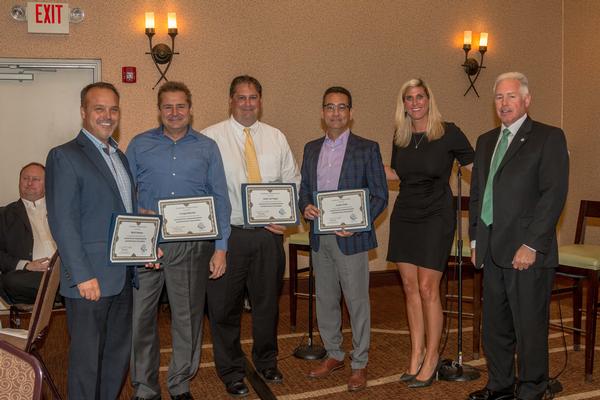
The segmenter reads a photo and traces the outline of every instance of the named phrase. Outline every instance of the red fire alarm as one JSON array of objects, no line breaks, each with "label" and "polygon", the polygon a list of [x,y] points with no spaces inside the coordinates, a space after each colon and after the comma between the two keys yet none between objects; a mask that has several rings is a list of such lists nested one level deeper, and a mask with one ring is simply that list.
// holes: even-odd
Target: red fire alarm
[{"label": "red fire alarm", "polygon": [[130,66],[125,66],[123,67],[122,68],[122,82],[125,83],[136,83],[136,67]]}]

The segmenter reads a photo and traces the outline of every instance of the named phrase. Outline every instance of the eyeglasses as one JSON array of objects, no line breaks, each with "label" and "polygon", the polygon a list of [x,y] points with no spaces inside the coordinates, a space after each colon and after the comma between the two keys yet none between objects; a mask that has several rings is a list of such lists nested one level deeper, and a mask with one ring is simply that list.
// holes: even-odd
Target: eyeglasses
[{"label": "eyeglasses", "polygon": [[339,112],[343,112],[347,110],[350,110],[350,105],[346,104],[337,104],[329,103],[324,105],[323,104],[323,109],[328,112],[333,112],[337,109]]}]

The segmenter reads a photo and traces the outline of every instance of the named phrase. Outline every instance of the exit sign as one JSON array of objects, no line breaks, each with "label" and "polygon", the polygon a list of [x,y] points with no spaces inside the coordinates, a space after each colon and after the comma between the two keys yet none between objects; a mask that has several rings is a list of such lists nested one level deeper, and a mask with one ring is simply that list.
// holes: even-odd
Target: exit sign
[{"label": "exit sign", "polygon": [[31,33],[68,34],[69,32],[69,8],[67,3],[27,2],[27,12],[28,32]]}]

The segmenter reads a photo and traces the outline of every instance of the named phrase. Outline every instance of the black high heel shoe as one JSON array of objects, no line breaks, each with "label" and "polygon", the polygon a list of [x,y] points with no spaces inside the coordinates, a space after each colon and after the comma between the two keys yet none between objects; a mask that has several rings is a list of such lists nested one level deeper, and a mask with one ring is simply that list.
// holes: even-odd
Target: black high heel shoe
[{"label": "black high heel shoe", "polygon": [[424,361],[424,358],[419,365],[415,374],[410,374],[407,372],[403,373],[400,377],[400,381],[403,382],[410,382],[414,380],[418,374],[419,373]]},{"label": "black high heel shoe", "polygon": [[415,378],[412,382],[408,384],[408,388],[421,388],[430,386],[434,382],[433,381],[438,379],[438,373],[442,363],[440,358],[430,378],[424,381],[419,380]]}]

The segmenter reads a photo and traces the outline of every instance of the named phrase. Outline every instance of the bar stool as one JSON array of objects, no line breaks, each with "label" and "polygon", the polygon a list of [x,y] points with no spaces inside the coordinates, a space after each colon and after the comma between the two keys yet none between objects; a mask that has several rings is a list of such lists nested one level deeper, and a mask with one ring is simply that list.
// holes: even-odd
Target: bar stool
[{"label": "bar stool", "polygon": [[[598,299],[600,276],[600,246],[584,244],[586,223],[587,217],[600,218],[600,201],[581,200],[576,229],[574,244],[570,245],[559,246],[559,263],[557,275],[564,274],[571,278],[580,278],[588,281],[588,287],[586,303],[585,346],[585,365],[584,372],[586,382],[592,382],[596,332],[596,321],[598,309]],[[573,296],[574,314],[574,348],[579,347],[579,335],[582,317],[581,313],[582,291],[580,286]]]}]

